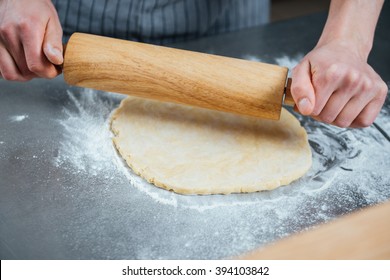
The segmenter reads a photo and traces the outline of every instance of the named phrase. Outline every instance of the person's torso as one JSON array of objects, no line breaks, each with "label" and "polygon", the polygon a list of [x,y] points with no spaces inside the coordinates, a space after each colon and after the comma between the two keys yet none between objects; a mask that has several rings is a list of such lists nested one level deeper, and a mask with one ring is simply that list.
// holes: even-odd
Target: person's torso
[{"label": "person's torso", "polygon": [[263,24],[269,21],[269,0],[137,0],[84,0],[74,1],[52,0],[58,12],[64,31],[64,35],[68,36],[74,32],[83,32],[139,41],[162,44],[180,40],[191,39],[203,36],[232,31]]}]

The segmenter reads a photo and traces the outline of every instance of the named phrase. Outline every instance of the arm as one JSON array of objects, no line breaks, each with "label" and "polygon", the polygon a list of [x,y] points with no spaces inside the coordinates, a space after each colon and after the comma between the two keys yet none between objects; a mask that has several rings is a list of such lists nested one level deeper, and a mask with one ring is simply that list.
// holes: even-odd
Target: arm
[{"label": "arm", "polygon": [[58,75],[61,71],[54,65],[61,65],[63,61],[62,52],[62,30],[56,10],[50,0],[0,0],[0,73],[3,78],[9,80],[25,81],[37,77],[52,78]]},{"label": "arm", "polygon": [[367,59],[372,46],[376,24],[383,4],[383,0],[362,1],[358,0],[332,0],[327,21],[321,36],[315,48],[305,56],[298,66],[294,68],[291,90],[294,99],[300,112],[305,115],[309,115],[318,120],[342,127],[365,127],[372,124],[384,103],[388,90],[386,85],[379,76],[367,63]]}]

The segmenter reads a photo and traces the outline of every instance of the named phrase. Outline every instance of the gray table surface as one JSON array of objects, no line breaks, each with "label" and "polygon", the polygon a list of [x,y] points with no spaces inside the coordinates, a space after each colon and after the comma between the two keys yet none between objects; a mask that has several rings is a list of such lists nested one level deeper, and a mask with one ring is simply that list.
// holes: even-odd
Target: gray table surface
[{"label": "gray table surface", "polygon": [[[182,196],[156,188],[146,183],[125,167],[113,148],[108,127],[110,113],[117,107],[123,95],[83,90],[67,86],[61,76],[53,80],[35,80],[25,83],[0,82],[0,259],[217,259],[237,255],[298,231],[303,230],[367,206],[390,199],[390,143],[387,135],[390,131],[389,119],[390,103],[388,99],[374,126],[362,130],[340,129],[297,116],[307,130],[313,153],[313,167],[304,177],[289,185],[273,191],[249,194],[202,196]],[[268,62],[295,60],[314,46],[325,20],[325,14],[316,14],[259,28],[175,45],[176,47],[236,57],[256,58]],[[390,48],[389,31],[390,11],[388,2],[380,20],[370,62],[386,82],[390,81]]]}]

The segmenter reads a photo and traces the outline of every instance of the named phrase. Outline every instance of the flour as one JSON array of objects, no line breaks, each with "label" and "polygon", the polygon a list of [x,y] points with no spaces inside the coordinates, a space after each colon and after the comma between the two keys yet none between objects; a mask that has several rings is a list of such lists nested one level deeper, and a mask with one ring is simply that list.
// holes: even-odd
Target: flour
[{"label": "flour", "polygon": [[75,174],[83,173],[89,176],[101,176],[115,180],[116,176],[124,175],[131,185],[153,198],[159,203],[173,206],[177,206],[175,198],[169,195],[164,197],[157,193],[161,190],[154,191],[155,187],[149,184],[130,170],[122,159],[117,153],[112,141],[113,135],[109,127],[110,115],[117,106],[113,101],[119,102],[123,96],[112,93],[99,93],[90,89],[85,89],[79,94],[68,91],[67,93],[73,106],[64,108],[65,118],[58,121],[64,129],[64,141],[60,142],[59,154],[55,162],[57,166],[68,169]]},{"label": "flour", "polygon": [[262,62],[264,61],[260,58],[256,56],[252,55],[247,54],[249,55],[245,55],[241,58],[243,59],[251,61]]},{"label": "flour", "polygon": [[[122,186],[125,191],[131,195],[127,196],[129,212],[118,212],[118,219],[141,221],[133,224],[131,240],[142,240],[128,248],[134,258],[147,259],[167,259],[222,258],[238,254],[268,243],[274,240],[330,220],[338,216],[363,207],[390,199],[390,177],[386,166],[390,166],[390,143],[373,127],[365,129],[343,129],[320,123],[308,118],[295,114],[307,131],[313,154],[313,166],[305,176],[289,185],[272,191],[248,194],[216,195],[208,196],[183,196],[155,187],[133,173],[118,155],[113,145],[109,125],[111,113],[125,96],[88,90],[76,91],[68,91],[69,103],[64,106],[64,115],[57,121],[63,129],[63,136],[58,148],[58,156],[53,159],[57,167],[65,170],[86,185],[92,185],[103,180],[107,183],[107,195],[114,191],[116,186]],[[274,60],[289,67],[297,63],[300,58],[283,56]],[[105,217],[95,217],[97,223],[105,223]],[[117,250],[121,252],[123,244],[119,244]],[[72,195],[77,195],[77,191],[72,191]],[[140,229],[145,223],[145,228]]]},{"label": "flour", "polygon": [[12,116],[9,118],[11,122],[20,122],[28,118],[30,116],[26,115],[14,115],[16,116]]},{"label": "flour", "polygon": [[63,165],[64,162],[69,162],[75,173],[86,172],[91,175],[96,176],[101,172],[112,168],[112,161],[114,157],[114,150],[111,143],[111,133],[109,128],[108,119],[109,115],[114,107],[109,100],[102,100],[93,90],[85,89],[81,94],[78,100],[73,93],[68,90],[68,95],[74,106],[73,108],[64,108],[65,115],[68,116],[63,120],[59,120],[65,131],[64,140],[60,144],[59,151],[59,155],[56,162],[58,166]]},{"label": "flour", "polygon": [[276,58],[275,59],[276,64],[289,68],[289,75],[291,75],[291,70],[302,60],[303,56],[303,54],[299,54],[293,57],[286,56],[286,55]]}]

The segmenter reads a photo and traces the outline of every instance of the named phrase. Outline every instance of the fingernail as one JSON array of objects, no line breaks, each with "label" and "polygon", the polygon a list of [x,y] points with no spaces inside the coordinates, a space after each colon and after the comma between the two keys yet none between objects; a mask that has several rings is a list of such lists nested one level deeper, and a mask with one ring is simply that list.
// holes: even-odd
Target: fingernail
[{"label": "fingernail", "polygon": [[300,99],[298,103],[298,108],[301,113],[306,114],[310,113],[311,103],[308,98],[304,97],[305,98]]},{"label": "fingernail", "polygon": [[59,64],[63,63],[63,58],[62,53],[58,48],[54,47],[53,46],[49,44],[47,47],[48,47],[48,50],[51,55],[55,57],[57,61],[55,61]]}]

